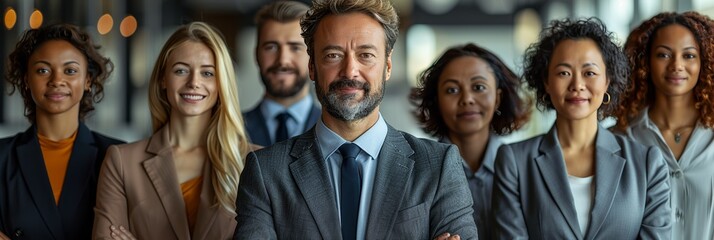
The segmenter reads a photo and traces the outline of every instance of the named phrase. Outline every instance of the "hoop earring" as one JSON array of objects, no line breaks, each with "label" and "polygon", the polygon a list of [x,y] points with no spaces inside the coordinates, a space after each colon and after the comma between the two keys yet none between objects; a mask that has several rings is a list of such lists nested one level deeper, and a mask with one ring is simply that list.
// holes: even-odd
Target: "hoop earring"
[{"label": "hoop earring", "polygon": [[541,98],[541,101],[546,104],[548,103],[547,98],[546,100],[547,94],[543,94]]},{"label": "hoop earring", "polygon": [[610,94],[606,92],[605,95],[605,96],[607,100],[605,102],[604,100],[602,104],[606,105],[610,104],[611,100],[611,98]]},{"label": "hoop earring", "polygon": [[495,110],[495,114],[500,116],[501,115],[501,111],[497,109]]}]

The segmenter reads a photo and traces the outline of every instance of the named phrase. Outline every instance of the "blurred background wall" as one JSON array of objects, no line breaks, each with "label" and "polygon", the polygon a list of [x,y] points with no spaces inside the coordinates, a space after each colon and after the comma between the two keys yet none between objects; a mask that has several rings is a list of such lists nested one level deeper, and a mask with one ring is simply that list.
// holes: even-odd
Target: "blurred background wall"
[{"label": "blurred background wall", "polygon": [[[154,62],[165,40],[179,25],[192,21],[206,21],[222,31],[232,52],[237,74],[241,108],[245,110],[256,105],[263,93],[254,54],[256,31],[252,18],[259,7],[271,1],[263,0],[2,0],[1,6],[4,26],[0,30],[0,51],[3,76],[6,72],[7,57],[24,30],[54,23],[68,23],[78,25],[91,34],[95,42],[102,46],[100,52],[114,61],[115,69],[106,87],[104,100],[96,105],[96,110],[85,122],[94,130],[128,141],[133,141],[150,136],[151,128],[147,99],[148,81]],[[522,53],[528,45],[535,41],[540,30],[549,20],[567,17],[599,17],[623,43],[630,29],[659,12],[695,10],[714,17],[714,1],[710,0],[392,0],[401,18],[400,35],[393,54],[393,75],[388,83],[381,111],[386,120],[397,128],[421,137],[430,137],[422,132],[411,113],[413,109],[407,99],[410,88],[415,85],[417,75],[427,67],[447,48],[454,45],[472,42],[492,50],[517,72],[521,72]],[[0,89],[4,94],[0,98],[0,137],[8,136],[25,130],[29,125],[23,114],[23,103],[18,93],[8,96],[8,84],[0,84]],[[547,131],[551,126],[554,118],[553,114],[534,111],[531,122],[523,129],[507,137],[506,141],[516,141]]]}]

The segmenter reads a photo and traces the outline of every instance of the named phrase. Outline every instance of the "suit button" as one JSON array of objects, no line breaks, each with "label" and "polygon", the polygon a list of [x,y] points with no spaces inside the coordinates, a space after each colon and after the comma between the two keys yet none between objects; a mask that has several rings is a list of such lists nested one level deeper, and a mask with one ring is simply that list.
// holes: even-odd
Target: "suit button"
[{"label": "suit button", "polygon": [[23,236],[23,230],[19,228],[17,228],[14,233],[15,238],[16,237],[20,237]]},{"label": "suit button", "polygon": [[677,172],[676,170],[674,176],[677,178],[681,178],[682,176],[682,172],[678,170]]}]

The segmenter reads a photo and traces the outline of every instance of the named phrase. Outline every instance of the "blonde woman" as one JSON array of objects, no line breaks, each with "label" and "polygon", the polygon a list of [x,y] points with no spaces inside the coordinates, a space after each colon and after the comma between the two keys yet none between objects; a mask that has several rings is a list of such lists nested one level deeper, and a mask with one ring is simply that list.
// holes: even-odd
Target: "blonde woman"
[{"label": "blonde woman", "polygon": [[235,75],[229,54],[221,35],[212,27],[202,22],[193,22],[178,29],[168,40],[161,51],[150,79],[149,100],[154,134],[150,138],[129,144],[114,146],[109,149],[99,178],[93,237],[97,239],[127,238],[152,239],[225,239],[231,237],[236,226],[234,206],[240,173],[244,165],[243,157],[249,150],[239,106]]}]

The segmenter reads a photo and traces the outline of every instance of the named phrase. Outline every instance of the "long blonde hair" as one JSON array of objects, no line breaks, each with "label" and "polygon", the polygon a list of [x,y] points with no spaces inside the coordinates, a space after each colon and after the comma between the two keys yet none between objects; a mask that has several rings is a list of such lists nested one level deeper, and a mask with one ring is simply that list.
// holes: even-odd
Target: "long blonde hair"
[{"label": "long blonde hair", "polygon": [[168,122],[171,108],[167,98],[166,91],[161,88],[160,84],[163,79],[168,57],[177,46],[187,41],[193,41],[203,43],[214,52],[216,67],[216,77],[218,84],[218,101],[214,107],[208,131],[206,144],[209,157],[212,167],[211,183],[215,192],[217,203],[229,210],[234,211],[240,173],[244,167],[244,161],[242,157],[249,152],[248,140],[246,136],[242,117],[239,107],[238,93],[236,79],[232,61],[222,35],[214,27],[202,22],[193,22],[183,26],[173,33],[163,47],[156,62],[151,76],[149,88],[149,102],[154,134]]}]

